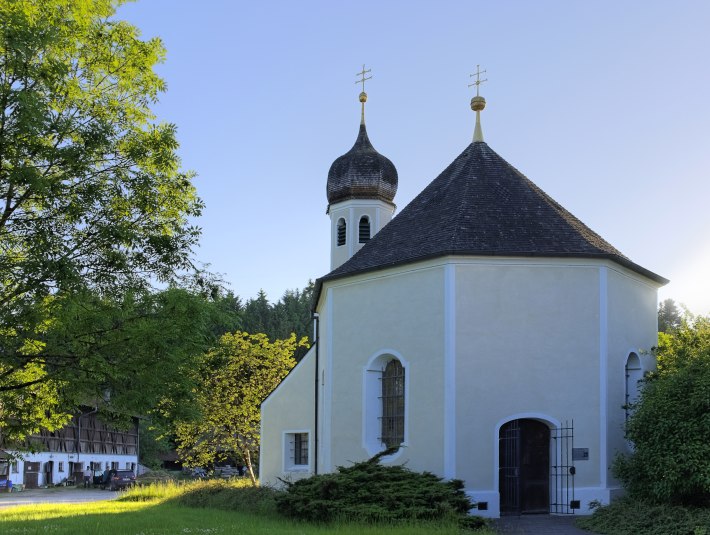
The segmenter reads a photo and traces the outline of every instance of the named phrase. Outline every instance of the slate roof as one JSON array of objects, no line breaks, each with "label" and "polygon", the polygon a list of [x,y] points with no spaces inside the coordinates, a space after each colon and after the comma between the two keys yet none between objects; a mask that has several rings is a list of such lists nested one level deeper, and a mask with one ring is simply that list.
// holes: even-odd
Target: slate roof
[{"label": "slate roof", "polygon": [[449,166],[359,251],[345,263],[317,281],[317,295],[324,281],[447,255],[579,258],[607,258],[659,283],[667,283],[666,279],[634,263],[570,213],[483,142],[474,142],[469,145]]},{"label": "slate roof", "polygon": [[327,197],[329,204],[351,199],[379,199],[391,203],[396,193],[398,184],[398,176],[396,168],[390,160],[376,151],[370,141],[364,124],[361,124],[357,138],[352,148],[345,154],[337,158],[332,164],[328,174],[327,187]]}]

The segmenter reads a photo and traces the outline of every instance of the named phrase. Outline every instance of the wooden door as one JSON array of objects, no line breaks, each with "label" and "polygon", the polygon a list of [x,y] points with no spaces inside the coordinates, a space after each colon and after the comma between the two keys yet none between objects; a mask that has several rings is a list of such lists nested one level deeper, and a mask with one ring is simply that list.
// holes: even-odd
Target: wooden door
[{"label": "wooden door", "polygon": [[39,488],[39,484],[40,462],[24,462],[24,484],[26,488],[30,489],[34,489]]},{"label": "wooden door", "polygon": [[532,514],[549,512],[550,434],[548,426],[536,420],[528,419],[512,420],[502,426],[499,433],[499,485],[501,514]]}]

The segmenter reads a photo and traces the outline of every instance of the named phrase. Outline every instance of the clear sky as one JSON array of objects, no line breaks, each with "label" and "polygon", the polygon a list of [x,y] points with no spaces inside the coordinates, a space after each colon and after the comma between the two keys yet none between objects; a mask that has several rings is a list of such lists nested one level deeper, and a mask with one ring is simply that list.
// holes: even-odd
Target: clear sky
[{"label": "clear sky", "polygon": [[122,7],[117,14],[138,26],[145,37],[161,36],[168,51],[166,62],[157,68],[169,86],[155,110],[160,119],[177,124],[183,167],[198,172],[196,185],[207,206],[202,218],[203,238],[195,256],[225,278],[235,293],[247,299],[263,288],[272,301],[329,271],[329,222],[325,192],[327,172],[334,159],[351,149],[359,124],[357,73],[365,62],[374,78],[366,85],[368,134],[376,149],[391,159],[399,171],[398,212],[470,143],[474,125],[469,74],[480,64],[488,80],[480,89],[488,104],[482,115],[483,133],[490,147],[637,264],[672,280],[658,295],[684,304],[697,314],[710,312],[710,1],[511,1],[324,0],[320,1],[143,0]]}]

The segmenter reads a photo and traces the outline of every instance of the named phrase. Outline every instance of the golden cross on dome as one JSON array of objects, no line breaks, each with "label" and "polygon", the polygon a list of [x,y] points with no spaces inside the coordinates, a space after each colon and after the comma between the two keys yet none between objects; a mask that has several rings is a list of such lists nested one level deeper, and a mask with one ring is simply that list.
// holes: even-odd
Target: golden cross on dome
[{"label": "golden cross on dome", "polygon": [[480,75],[486,73],[486,70],[481,71],[480,69],[480,65],[477,65],[477,72],[470,74],[470,77],[476,76],[476,81],[473,83],[468,85],[468,87],[476,86],[477,97],[478,95],[479,97],[479,85],[487,81],[487,79],[480,80]]},{"label": "golden cross on dome", "polygon": [[361,79],[356,81],[355,83],[362,83],[362,92],[364,92],[365,88],[365,81],[369,80],[373,77],[372,76],[366,77],[367,74],[371,72],[371,69],[365,70],[365,64],[363,64],[362,71],[356,74],[356,75],[361,77]]}]

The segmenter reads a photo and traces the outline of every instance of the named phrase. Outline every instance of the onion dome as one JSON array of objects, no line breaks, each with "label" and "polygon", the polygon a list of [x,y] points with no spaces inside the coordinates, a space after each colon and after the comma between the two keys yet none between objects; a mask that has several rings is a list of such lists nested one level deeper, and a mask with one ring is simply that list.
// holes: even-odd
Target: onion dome
[{"label": "onion dome", "polygon": [[398,182],[398,174],[396,168],[390,160],[376,151],[368,137],[364,120],[364,104],[368,96],[363,91],[360,96],[363,110],[359,133],[354,145],[348,152],[335,160],[329,170],[327,182],[327,197],[329,205],[351,199],[376,199],[392,203],[397,190]]}]

